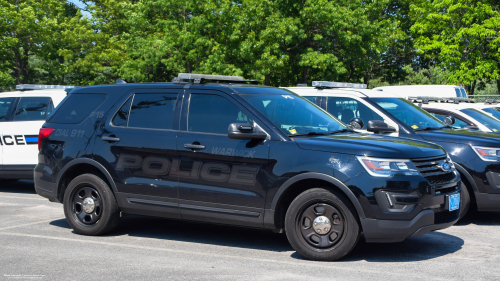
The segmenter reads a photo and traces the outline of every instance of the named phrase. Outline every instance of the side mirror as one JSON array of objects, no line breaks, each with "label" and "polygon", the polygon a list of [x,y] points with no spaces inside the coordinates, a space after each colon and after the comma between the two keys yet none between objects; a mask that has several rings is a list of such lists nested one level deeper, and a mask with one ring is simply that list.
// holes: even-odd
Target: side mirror
[{"label": "side mirror", "polygon": [[370,120],[369,122],[368,120],[367,131],[377,133],[375,134],[382,133],[391,133],[396,131],[396,129],[392,127],[391,128],[388,124],[381,120]]},{"label": "side mirror", "polygon": [[350,126],[354,129],[362,129],[364,126],[364,122],[359,118],[355,117],[350,120]]},{"label": "side mirror", "polygon": [[449,126],[453,126],[451,125],[455,124],[456,119],[453,116],[449,115],[445,117],[445,119],[444,123]]},{"label": "side mirror", "polygon": [[250,124],[244,123],[233,123],[229,125],[228,130],[228,137],[231,139],[247,140],[258,139],[263,140],[267,138],[267,134]]}]

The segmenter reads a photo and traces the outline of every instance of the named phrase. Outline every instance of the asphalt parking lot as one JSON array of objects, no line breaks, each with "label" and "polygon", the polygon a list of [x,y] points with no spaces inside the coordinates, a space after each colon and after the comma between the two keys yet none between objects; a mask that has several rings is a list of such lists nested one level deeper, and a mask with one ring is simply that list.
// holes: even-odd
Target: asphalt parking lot
[{"label": "asphalt parking lot", "polygon": [[500,213],[476,213],[453,227],[418,237],[410,238],[403,242],[391,244],[368,244],[361,241],[352,253],[339,262],[316,262],[304,260],[289,245],[285,235],[272,233],[268,231],[136,216],[123,217],[120,228],[108,235],[99,237],[80,236],[74,233],[66,222],[61,204],[51,203],[34,192],[32,180],[6,184],[0,182],[0,280],[176,280],[180,279],[241,280],[399,280],[449,279],[500,280]]}]

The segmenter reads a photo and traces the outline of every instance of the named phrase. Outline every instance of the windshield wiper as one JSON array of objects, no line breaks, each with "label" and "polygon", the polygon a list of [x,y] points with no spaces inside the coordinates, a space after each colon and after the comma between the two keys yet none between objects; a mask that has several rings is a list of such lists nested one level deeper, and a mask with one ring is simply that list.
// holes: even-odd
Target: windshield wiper
[{"label": "windshield wiper", "polygon": [[347,129],[340,129],[342,130],[338,130],[329,132],[313,132],[298,134],[291,134],[287,135],[290,137],[301,136],[307,136],[324,135],[328,135],[343,132],[354,132],[353,130]]}]

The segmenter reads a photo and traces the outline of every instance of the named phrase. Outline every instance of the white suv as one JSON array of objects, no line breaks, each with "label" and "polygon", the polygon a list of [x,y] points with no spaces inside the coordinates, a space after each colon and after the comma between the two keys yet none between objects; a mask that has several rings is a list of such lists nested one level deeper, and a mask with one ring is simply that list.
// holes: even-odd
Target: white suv
[{"label": "white suv", "polygon": [[33,179],[33,170],[38,162],[38,138],[39,130],[46,120],[51,114],[56,106],[67,96],[65,89],[75,88],[72,86],[34,85],[17,85],[18,91],[0,93],[0,180]]}]

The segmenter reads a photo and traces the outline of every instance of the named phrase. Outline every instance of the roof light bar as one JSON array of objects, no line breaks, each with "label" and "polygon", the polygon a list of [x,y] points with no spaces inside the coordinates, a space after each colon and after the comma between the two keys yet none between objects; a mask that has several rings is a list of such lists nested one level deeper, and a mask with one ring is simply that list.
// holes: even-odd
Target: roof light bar
[{"label": "roof light bar", "polygon": [[179,73],[178,76],[179,79],[199,79],[216,80],[235,81],[243,81],[243,77],[239,76],[232,76],[214,75],[202,74],[184,73]]},{"label": "roof light bar", "polygon": [[32,90],[51,89],[63,89],[61,90],[67,89],[71,89],[75,88],[75,86],[59,85],[47,85],[27,84],[22,84],[20,85],[16,85],[16,89],[19,90]]},{"label": "roof light bar", "polygon": [[430,101],[447,103],[449,102],[456,103],[465,102],[470,103],[474,103],[474,99],[469,98],[453,97],[442,97],[422,96],[409,96],[408,98],[409,100],[418,102],[420,101],[424,102],[424,101],[428,102]]},{"label": "roof light bar", "polygon": [[320,88],[351,88],[366,89],[368,85],[364,84],[359,84],[342,82],[338,82],[320,81],[313,81],[312,84],[313,87]]}]

